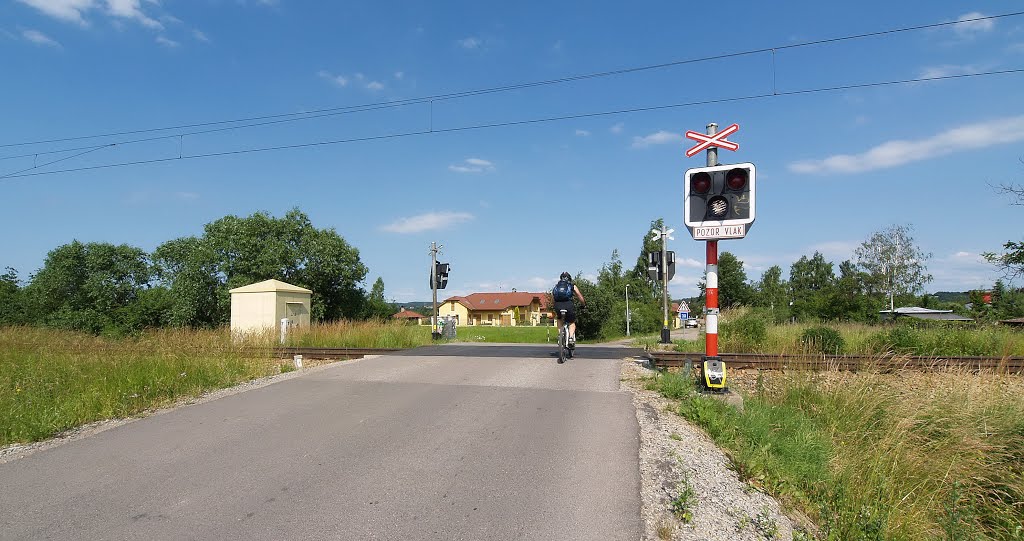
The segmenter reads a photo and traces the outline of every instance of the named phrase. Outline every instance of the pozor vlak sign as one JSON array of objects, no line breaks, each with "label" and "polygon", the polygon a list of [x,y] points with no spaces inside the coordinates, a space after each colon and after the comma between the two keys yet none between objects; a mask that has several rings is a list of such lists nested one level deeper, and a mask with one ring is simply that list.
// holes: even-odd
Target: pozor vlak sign
[{"label": "pozor vlak sign", "polygon": [[752,163],[742,163],[688,169],[684,175],[684,223],[695,240],[739,239],[745,237],[756,217],[755,202],[756,169]]}]

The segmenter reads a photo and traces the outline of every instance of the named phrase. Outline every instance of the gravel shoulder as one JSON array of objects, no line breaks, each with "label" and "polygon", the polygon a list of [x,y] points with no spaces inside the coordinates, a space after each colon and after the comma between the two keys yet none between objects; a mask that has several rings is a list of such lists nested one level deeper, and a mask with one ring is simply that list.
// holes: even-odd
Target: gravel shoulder
[{"label": "gravel shoulder", "polygon": [[[730,467],[730,460],[703,431],[672,412],[673,403],[656,392],[645,390],[643,380],[655,374],[635,360],[625,359],[621,367],[621,388],[632,393],[641,435],[639,458],[641,479],[642,515],[644,523],[644,540],[757,541],[771,539],[790,540],[793,536],[793,523],[782,511],[778,501],[743,482]],[[693,491],[686,507],[692,517],[687,524],[673,516],[672,503],[688,487]]]}]

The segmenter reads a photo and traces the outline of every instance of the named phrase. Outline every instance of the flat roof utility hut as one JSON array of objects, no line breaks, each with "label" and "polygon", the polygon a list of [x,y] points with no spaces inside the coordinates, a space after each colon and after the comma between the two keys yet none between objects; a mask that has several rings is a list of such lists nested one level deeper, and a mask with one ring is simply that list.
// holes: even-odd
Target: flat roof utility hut
[{"label": "flat roof utility hut", "polygon": [[228,290],[231,297],[231,330],[233,334],[240,334],[280,329],[282,319],[287,318],[289,327],[308,327],[310,322],[311,290],[272,279]]}]

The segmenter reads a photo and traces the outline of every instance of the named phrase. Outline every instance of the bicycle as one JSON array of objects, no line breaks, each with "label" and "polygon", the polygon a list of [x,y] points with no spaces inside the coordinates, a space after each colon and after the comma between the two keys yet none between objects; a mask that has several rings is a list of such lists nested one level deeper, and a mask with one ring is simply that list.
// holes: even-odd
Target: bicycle
[{"label": "bicycle", "polygon": [[559,330],[558,343],[558,363],[561,364],[565,362],[566,358],[573,358],[573,350],[568,346],[569,328],[569,323],[566,322],[566,317],[567,310],[559,310],[560,315],[561,317],[562,325]]}]

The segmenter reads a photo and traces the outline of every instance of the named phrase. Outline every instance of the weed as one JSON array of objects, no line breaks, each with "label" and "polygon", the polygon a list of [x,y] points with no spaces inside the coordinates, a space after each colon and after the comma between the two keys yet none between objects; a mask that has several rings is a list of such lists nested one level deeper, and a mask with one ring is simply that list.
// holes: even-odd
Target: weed
[{"label": "weed", "polygon": [[671,539],[676,529],[676,524],[669,519],[662,518],[657,522],[656,531],[658,538],[666,541]]},{"label": "weed", "polygon": [[767,539],[775,539],[779,531],[776,521],[772,518],[770,510],[765,507],[753,520],[754,524],[758,532]]},{"label": "weed", "polygon": [[694,490],[690,484],[688,476],[683,478],[676,487],[677,493],[670,501],[670,508],[674,516],[686,525],[691,522],[693,518],[692,514],[694,505],[696,504],[696,495]]},{"label": "weed", "polygon": [[669,436],[670,439],[677,441],[681,441],[683,439],[682,438],[679,434],[672,432]]}]

